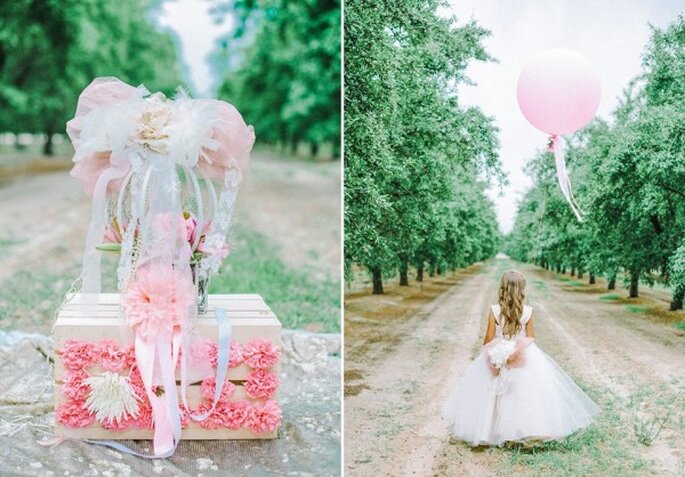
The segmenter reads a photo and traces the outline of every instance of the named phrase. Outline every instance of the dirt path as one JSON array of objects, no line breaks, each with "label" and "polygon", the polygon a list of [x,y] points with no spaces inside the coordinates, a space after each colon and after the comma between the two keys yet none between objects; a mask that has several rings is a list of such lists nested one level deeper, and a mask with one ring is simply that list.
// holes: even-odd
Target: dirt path
[{"label": "dirt path", "polygon": [[[681,475],[685,470],[685,366],[685,338],[666,319],[637,312],[629,300],[599,300],[607,294],[601,285],[588,286],[531,266],[522,266],[507,260],[493,260],[460,277],[442,294],[413,310],[411,316],[397,319],[402,302],[411,307],[411,296],[373,297],[359,293],[347,298],[346,331],[345,467],[350,475],[510,475],[512,471],[520,475]],[[528,278],[528,300],[534,308],[539,345],[564,367],[591,395],[605,411],[593,429],[559,446],[546,448],[534,453],[489,448],[472,450],[449,436],[440,418],[440,408],[450,389],[479,350],[487,307],[496,300],[497,280],[502,269],[521,267]],[[637,420],[663,415],[668,416],[667,424],[651,446],[638,445],[632,426]],[[384,321],[382,309],[394,310]],[[684,320],[684,314],[679,312],[676,319]],[[655,304],[644,298],[640,303]]]}]

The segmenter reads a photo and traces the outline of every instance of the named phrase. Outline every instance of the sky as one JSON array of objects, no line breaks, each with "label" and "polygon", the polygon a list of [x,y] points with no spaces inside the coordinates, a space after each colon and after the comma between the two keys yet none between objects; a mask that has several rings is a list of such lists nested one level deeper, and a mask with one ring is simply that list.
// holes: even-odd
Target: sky
[{"label": "sky", "polygon": [[181,55],[190,75],[189,79],[195,97],[212,97],[215,81],[208,60],[208,56],[215,47],[217,38],[231,30],[231,17],[227,15],[223,24],[215,24],[209,12],[212,2],[205,0],[178,0],[163,2],[159,14],[156,19],[160,26],[170,28],[176,32],[181,44]]},{"label": "sky", "polygon": [[504,170],[509,175],[510,185],[504,188],[502,197],[498,197],[499,188],[490,191],[490,195],[495,201],[500,228],[505,234],[510,231],[514,222],[517,203],[531,183],[523,171],[526,161],[546,145],[546,135],[528,123],[519,110],[516,98],[516,85],[520,71],[527,61],[538,53],[551,48],[565,48],[574,50],[584,55],[593,63],[602,84],[602,97],[597,114],[608,119],[625,87],[640,71],[642,53],[650,35],[649,24],[659,27],[665,27],[680,14],[685,12],[685,2],[670,0],[649,1],[641,0],[595,1],[585,0],[525,0],[450,0],[450,9],[461,24],[472,18],[493,33],[483,42],[487,50],[499,63],[472,63],[467,70],[467,75],[478,86],[461,86],[459,97],[463,105],[477,105],[488,115],[493,117],[500,132],[500,155]]}]

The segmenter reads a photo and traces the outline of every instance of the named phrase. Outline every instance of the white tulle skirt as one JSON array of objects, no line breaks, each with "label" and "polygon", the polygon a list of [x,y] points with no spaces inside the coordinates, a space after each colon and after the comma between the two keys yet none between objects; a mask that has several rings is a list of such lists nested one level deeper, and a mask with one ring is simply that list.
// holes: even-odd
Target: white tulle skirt
[{"label": "white tulle skirt", "polygon": [[497,378],[490,371],[485,353],[481,353],[469,366],[454,388],[443,408],[443,417],[456,437],[473,445],[500,445],[508,441],[518,442],[559,439],[591,424],[600,410],[596,405],[551,358],[534,343],[525,349],[525,363],[522,367],[503,370]]}]

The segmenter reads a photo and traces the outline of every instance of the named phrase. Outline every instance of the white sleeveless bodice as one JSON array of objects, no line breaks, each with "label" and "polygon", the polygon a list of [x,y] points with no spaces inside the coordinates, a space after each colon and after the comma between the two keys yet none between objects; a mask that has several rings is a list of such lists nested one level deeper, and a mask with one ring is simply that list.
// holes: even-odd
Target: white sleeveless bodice
[{"label": "white sleeveless bodice", "polygon": [[[524,304],[522,315],[519,319],[522,326],[517,337],[526,337],[526,326],[525,326],[530,319],[532,315],[532,307]],[[503,320],[500,319],[500,305],[492,305],[492,310],[495,317],[496,325],[496,333],[495,335],[498,339],[503,337]]]}]

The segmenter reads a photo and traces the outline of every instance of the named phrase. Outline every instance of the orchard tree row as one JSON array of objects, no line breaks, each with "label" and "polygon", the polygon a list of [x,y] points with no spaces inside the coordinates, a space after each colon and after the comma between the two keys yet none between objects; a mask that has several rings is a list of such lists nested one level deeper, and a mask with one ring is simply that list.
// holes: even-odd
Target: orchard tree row
[{"label": "orchard tree row", "polygon": [[362,265],[372,276],[374,294],[383,293],[383,279],[399,273],[400,285],[407,285],[410,267],[417,271],[417,280],[422,280],[425,267],[432,274],[462,267],[494,255],[499,247],[498,230],[493,205],[486,195],[487,178],[504,181],[497,154],[498,142],[492,121],[476,108],[464,108],[458,103],[457,87],[465,81],[464,71],[471,60],[490,61],[481,43],[487,32],[473,22],[457,26],[455,19],[436,15],[440,1],[429,0],[379,1],[375,0],[352,0],[345,3],[345,261],[346,279],[351,281],[353,265]]},{"label": "orchard tree row", "polygon": [[211,60],[222,80],[219,89],[219,96],[235,104],[249,123],[254,125],[259,142],[282,146],[296,152],[300,145],[308,145],[312,155],[317,155],[322,145],[328,146],[334,158],[339,158],[341,99],[340,29],[341,17],[339,0],[238,0],[220,2],[214,7],[218,16],[231,15],[237,26],[230,35],[222,39],[218,50]]},{"label": "orchard tree row", "polygon": [[43,148],[46,154],[52,154],[52,136],[56,133],[65,133],[65,122],[73,116],[79,94],[96,76],[114,76],[135,86],[144,83],[149,90],[173,94],[181,81],[181,73],[173,37],[168,33],[159,31],[149,20],[151,10],[159,5],[151,0],[121,0],[114,2],[106,0],[17,0],[0,3],[0,126],[0,132],[29,133],[44,133],[48,139]]},{"label": "orchard tree row", "polygon": [[583,222],[577,221],[557,188],[552,153],[541,153],[528,164],[528,172],[534,184],[520,203],[514,228],[507,242],[509,255],[520,260],[534,262],[544,267],[582,277],[587,273],[592,284],[597,276],[607,277],[609,289],[614,289],[618,280],[623,280],[628,287],[630,297],[637,297],[640,280],[650,284],[658,281],[671,286],[673,295],[670,309],[682,309],[685,290],[685,24],[682,16],[664,30],[654,29],[643,56],[642,72],[628,87],[610,123],[598,119],[567,142],[567,155],[575,197],[585,213]]}]

